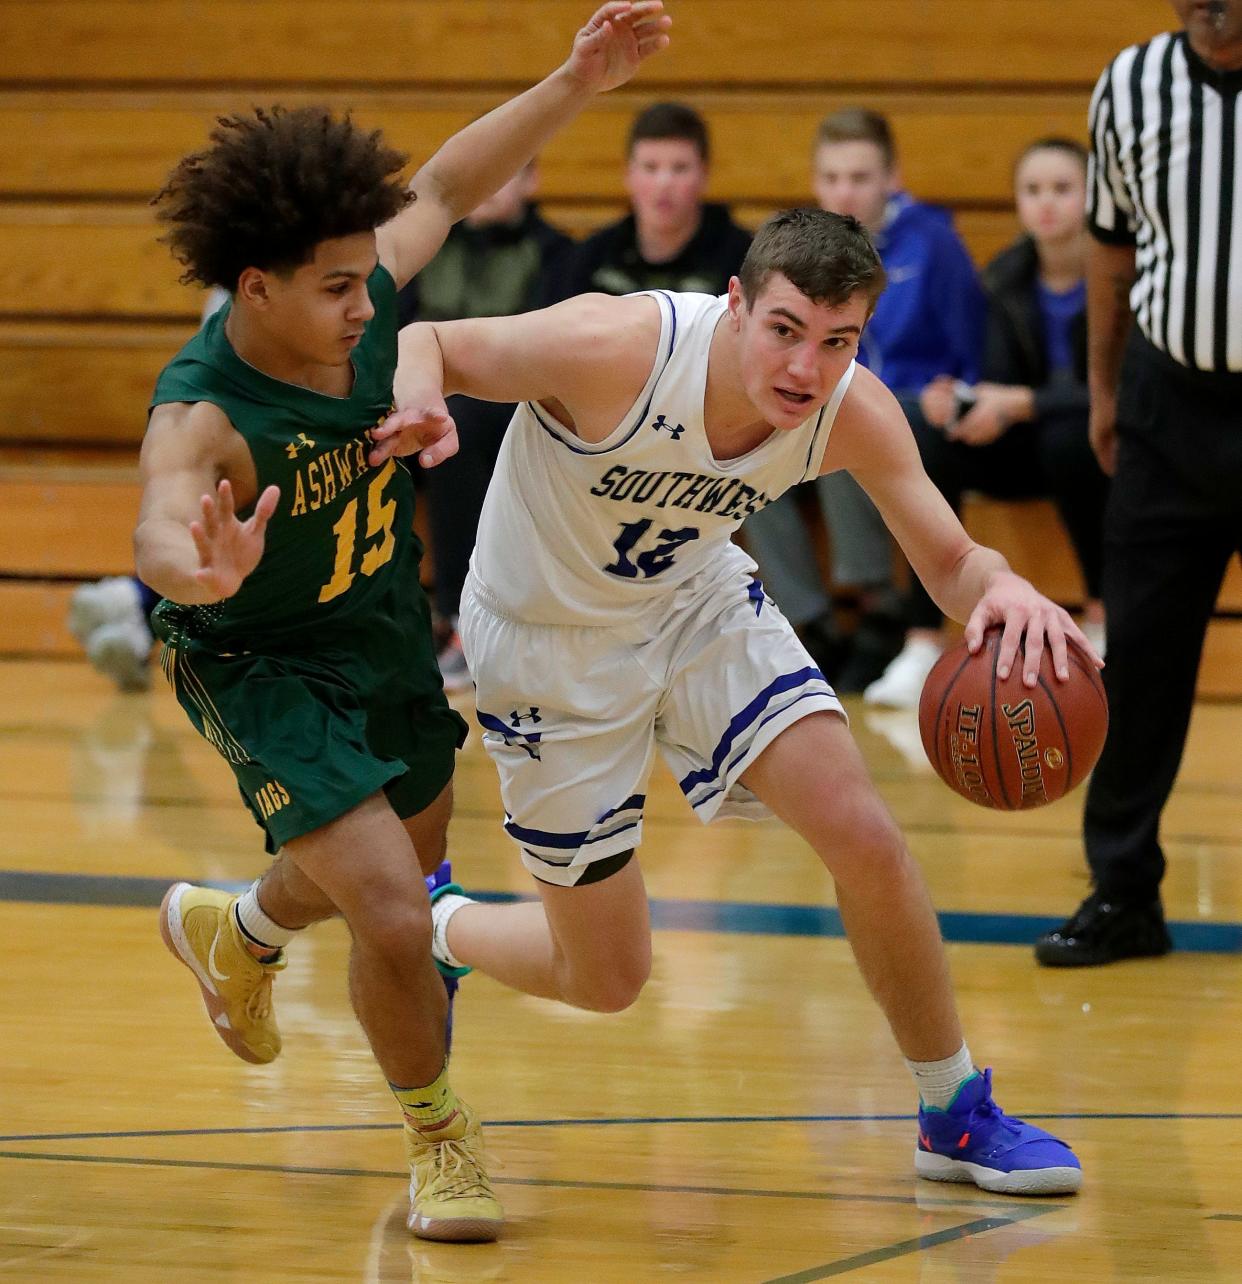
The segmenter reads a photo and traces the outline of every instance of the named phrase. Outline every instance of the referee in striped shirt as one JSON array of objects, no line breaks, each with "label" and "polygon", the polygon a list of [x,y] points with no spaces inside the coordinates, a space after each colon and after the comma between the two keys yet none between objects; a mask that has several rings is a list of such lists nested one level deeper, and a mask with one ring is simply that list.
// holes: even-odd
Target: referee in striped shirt
[{"label": "referee in striped shirt", "polygon": [[1192,707],[1203,640],[1229,559],[1242,548],[1242,171],[1237,150],[1242,127],[1242,0],[1171,0],[1184,29],[1121,51],[1104,71],[1093,95],[1090,119],[1093,149],[1088,218],[1093,237],[1088,266],[1089,371],[1092,445],[1112,482],[1105,524],[1104,586],[1108,648],[1105,675],[1112,715],[1108,740],[1089,786],[1083,836],[1094,890],[1066,924],[1038,940],[1035,957],[1046,966],[1096,965],[1124,958],[1165,954],[1171,947],[1158,890],[1166,865],[1158,837],[1160,817],[1179,767]]}]

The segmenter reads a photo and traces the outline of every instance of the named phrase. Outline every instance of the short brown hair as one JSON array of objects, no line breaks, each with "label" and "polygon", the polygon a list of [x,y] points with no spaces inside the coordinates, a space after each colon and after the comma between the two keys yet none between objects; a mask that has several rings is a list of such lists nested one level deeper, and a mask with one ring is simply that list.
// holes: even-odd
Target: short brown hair
[{"label": "short brown hair", "polygon": [[218,118],[205,150],[182,158],[152,203],[158,207],[158,219],[169,229],[162,238],[185,268],[182,280],[234,290],[247,266],[287,273],[312,260],[318,243],[371,230],[393,218],[413,197],[396,177],[408,158],[385,145],[380,133],[360,130],[348,116],[338,120],[324,107],[283,108],[278,106]]},{"label": "short brown hair", "polygon": [[856,218],[811,208],[785,210],[766,221],[755,235],[738,274],[748,307],[752,305],[773,273],[782,273],[796,288],[814,302],[840,306],[858,292],[867,294],[870,312],[886,284],[886,275],[869,233]]},{"label": "short brown hair", "polygon": [[890,124],[886,117],[870,109],[851,107],[834,112],[823,119],[818,127],[815,143],[816,147],[827,144],[859,141],[870,142],[880,149],[886,169],[892,170],[896,160],[896,149]]},{"label": "short brown hair", "polygon": [[709,160],[710,150],[708,129],[702,116],[687,104],[674,101],[654,103],[639,113],[633,121],[628,135],[626,152],[627,158],[631,156],[637,143],[644,140],[676,139],[692,142],[705,165]]}]

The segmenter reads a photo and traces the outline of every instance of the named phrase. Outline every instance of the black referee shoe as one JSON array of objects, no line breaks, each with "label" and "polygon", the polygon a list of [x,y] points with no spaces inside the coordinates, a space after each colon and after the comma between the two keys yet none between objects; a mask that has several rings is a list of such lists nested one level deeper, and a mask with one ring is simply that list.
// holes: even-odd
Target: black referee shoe
[{"label": "black referee shoe", "polygon": [[1091,894],[1065,924],[1039,938],[1035,946],[1035,958],[1041,965],[1055,967],[1096,966],[1128,958],[1162,956],[1172,950],[1172,942],[1166,927],[1162,907],[1158,898],[1146,904],[1127,904],[1108,899],[1098,891]]}]

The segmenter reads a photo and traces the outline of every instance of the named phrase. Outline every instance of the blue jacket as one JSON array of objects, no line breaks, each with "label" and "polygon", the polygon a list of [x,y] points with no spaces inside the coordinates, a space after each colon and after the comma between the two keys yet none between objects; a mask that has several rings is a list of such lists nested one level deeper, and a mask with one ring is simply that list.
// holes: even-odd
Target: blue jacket
[{"label": "blue jacket", "polygon": [[862,336],[860,360],[898,395],[915,395],[936,376],[944,373],[974,384],[979,378],[984,339],[986,303],[972,260],[952,226],[950,215],[943,209],[917,202],[906,193],[898,193],[889,201],[884,227],[874,239],[889,281]]}]

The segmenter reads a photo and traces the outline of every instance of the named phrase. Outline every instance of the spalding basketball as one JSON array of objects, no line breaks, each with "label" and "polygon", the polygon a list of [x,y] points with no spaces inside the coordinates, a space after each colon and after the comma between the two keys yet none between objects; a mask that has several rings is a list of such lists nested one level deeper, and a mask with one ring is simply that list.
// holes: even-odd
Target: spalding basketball
[{"label": "spalding basketball", "polygon": [[1091,660],[1073,643],[1067,641],[1070,674],[1064,682],[1054,675],[1050,647],[1045,646],[1036,687],[1023,685],[1020,649],[1007,679],[1001,680],[996,672],[1002,630],[997,626],[987,630],[980,652],[972,656],[963,642],[945,651],[929,674],[920,699],[919,720],[924,749],[937,773],[956,793],[985,807],[1021,811],[1060,799],[1084,779],[1100,756],[1108,726],[1108,705],[1100,675]]}]

